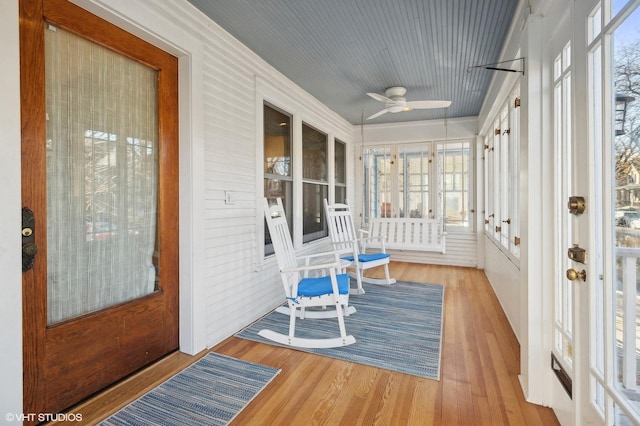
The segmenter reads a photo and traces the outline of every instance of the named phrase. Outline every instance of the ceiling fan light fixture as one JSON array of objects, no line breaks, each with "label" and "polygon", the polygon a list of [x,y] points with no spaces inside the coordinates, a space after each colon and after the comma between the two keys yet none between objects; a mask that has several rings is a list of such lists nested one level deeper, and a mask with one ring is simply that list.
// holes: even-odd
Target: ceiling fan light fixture
[{"label": "ceiling fan light fixture", "polygon": [[368,117],[367,120],[376,118],[388,112],[390,113],[407,112],[417,109],[422,109],[445,108],[449,107],[451,103],[450,101],[435,100],[428,100],[412,101],[408,102],[404,96],[406,89],[400,86],[396,86],[385,89],[385,95],[369,92],[366,94],[378,102],[384,102],[386,108]]}]

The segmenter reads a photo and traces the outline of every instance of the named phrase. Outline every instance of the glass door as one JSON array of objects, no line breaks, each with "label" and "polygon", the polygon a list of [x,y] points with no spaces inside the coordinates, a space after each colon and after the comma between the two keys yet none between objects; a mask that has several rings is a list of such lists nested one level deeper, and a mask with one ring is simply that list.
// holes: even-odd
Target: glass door
[{"label": "glass door", "polygon": [[638,285],[640,250],[640,106],[640,50],[640,1],[606,0],[597,4],[588,17],[590,108],[591,121],[590,140],[593,145],[594,183],[594,200],[593,207],[596,251],[594,255],[595,276],[590,289],[590,324],[592,348],[590,362],[590,402],[605,420],[606,424],[625,425],[640,424],[640,389],[639,385],[640,341]]},{"label": "glass door", "polygon": [[177,58],[105,22],[67,1],[46,0],[37,2],[21,1],[21,44],[22,201],[36,219],[22,230],[34,259],[23,266],[23,321],[24,413],[57,413],[164,355],[178,347],[178,151]]}]

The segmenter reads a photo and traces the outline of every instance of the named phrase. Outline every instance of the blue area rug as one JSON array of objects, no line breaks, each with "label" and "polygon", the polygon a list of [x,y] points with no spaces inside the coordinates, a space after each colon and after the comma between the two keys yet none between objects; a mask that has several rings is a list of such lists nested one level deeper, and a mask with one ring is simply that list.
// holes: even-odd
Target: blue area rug
[{"label": "blue area rug", "polygon": [[[347,333],[355,337],[356,343],[348,346],[325,349],[292,348],[299,350],[431,379],[439,380],[440,369],[444,287],[440,285],[399,282],[390,286],[372,285],[365,287],[365,295],[350,296],[350,304],[356,307],[357,312],[345,318]],[[235,335],[241,338],[281,346],[258,335],[260,329],[269,329],[288,335],[289,316],[280,313],[272,312]],[[296,324],[296,337],[323,338],[339,336],[337,319],[297,319]]]},{"label": "blue area rug", "polygon": [[106,425],[226,425],[263,389],[267,386],[280,370],[214,353],[210,353],[99,424]]}]

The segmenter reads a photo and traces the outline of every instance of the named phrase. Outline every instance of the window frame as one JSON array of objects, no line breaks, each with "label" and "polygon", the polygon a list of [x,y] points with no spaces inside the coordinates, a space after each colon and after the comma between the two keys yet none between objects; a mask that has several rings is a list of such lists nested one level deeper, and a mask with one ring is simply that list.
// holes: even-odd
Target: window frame
[{"label": "window frame", "polygon": [[[347,144],[339,139],[335,137],[333,146],[334,148],[333,155],[330,153],[329,157],[334,159],[333,178],[329,175],[329,182],[333,181],[334,187],[333,198],[328,201],[335,203],[346,203],[347,199]],[[339,175],[342,175],[343,179],[339,181]],[[342,151],[342,156],[339,156],[339,151]],[[339,158],[343,158],[343,161],[339,162]],[[342,147],[339,150],[338,147]],[[340,190],[341,194],[338,193]]]},{"label": "window frame", "polygon": [[[255,159],[256,169],[263,172],[256,174],[256,201],[265,196],[264,149],[264,111],[265,105],[291,117],[291,197],[292,201],[291,213],[286,215],[291,222],[292,241],[296,250],[312,250],[313,244],[322,244],[325,236],[308,241],[303,241],[303,186],[306,182],[319,183],[325,187],[328,201],[333,203],[336,187],[344,188],[347,199],[350,195],[350,186],[351,178],[348,173],[352,159],[348,158],[349,147],[353,143],[350,125],[333,121],[329,118],[316,114],[313,109],[301,104],[299,99],[282,92],[282,88],[273,86],[263,79],[257,79],[255,104],[256,118],[255,138],[257,142]],[[303,179],[302,127],[303,123],[326,135],[327,150],[326,180]],[[265,242],[266,229],[262,204],[257,202],[255,208],[256,270],[261,270],[267,259],[273,258],[273,253],[268,251]],[[334,157],[336,141],[344,145],[344,182],[335,183],[335,161]]]},{"label": "window frame", "polygon": [[[293,129],[292,131],[293,116],[289,113],[265,101],[263,108],[263,112],[262,157],[262,165],[261,169],[263,172],[263,196],[266,196],[267,192],[266,189],[268,181],[282,181],[289,190],[285,192],[290,192],[292,196],[284,198],[283,203],[290,232],[293,236],[293,189],[294,185],[293,170],[294,163],[293,156]],[[266,127],[267,123],[263,120],[266,113],[266,108],[270,108],[275,112],[283,115],[288,118],[288,122],[284,126],[288,127],[288,148],[289,162],[286,174],[276,173],[268,173],[267,168],[268,161],[266,157],[265,142]],[[272,244],[267,243],[268,228],[264,227],[264,251],[265,255],[270,255],[274,253]]]},{"label": "window frame", "polygon": [[493,125],[483,137],[484,143],[483,165],[485,178],[483,183],[484,201],[484,234],[490,240],[515,264],[519,266],[520,250],[520,139],[520,108],[519,104],[520,92],[519,83],[516,83],[497,113],[493,120]]},{"label": "window frame", "polygon": [[[303,121],[302,126],[302,136],[301,140],[302,148],[302,207],[302,237],[303,243],[308,243],[328,236],[328,231],[323,204],[323,199],[329,200],[329,137],[327,133],[321,131]],[[308,194],[306,189],[315,189],[316,194],[321,191],[320,199],[315,200],[314,212],[319,216],[311,222],[315,223],[319,222],[320,229],[308,232],[306,229],[309,216],[306,213],[313,200],[307,198]],[[324,149],[307,149],[314,148],[308,144],[315,143],[304,136],[312,132],[317,134],[324,138]],[[319,177],[311,168],[317,168],[318,164],[311,164],[308,160],[313,152],[324,153],[324,159],[320,156],[314,156],[314,159],[319,159],[322,163]]]},{"label": "window frame", "polygon": [[[466,185],[468,218],[465,225],[453,225],[446,228],[447,232],[471,233],[475,231],[475,222],[471,216],[475,209],[474,187],[475,177],[474,172],[475,144],[473,140],[469,138],[437,140],[409,143],[363,145],[363,165],[365,200],[364,199],[363,225],[368,224],[371,217],[406,217],[406,212],[400,207],[406,207],[407,193],[410,162],[405,160],[410,157],[427,154],[428,161],[428,182],[427,189],[428,207],[426,211],[429,218],[443,220],[444,216],[443,202],[444,174],[440,169],[439,164],[440,146],[463,144],[464,149],[468,150],[466,172],[467,178]],[[381,175],[380,171],[381,164],[390,167]],[[381,176],[388,178],[383,180],[376,178]],[[384,190],[379,189],[384,183]]]}]

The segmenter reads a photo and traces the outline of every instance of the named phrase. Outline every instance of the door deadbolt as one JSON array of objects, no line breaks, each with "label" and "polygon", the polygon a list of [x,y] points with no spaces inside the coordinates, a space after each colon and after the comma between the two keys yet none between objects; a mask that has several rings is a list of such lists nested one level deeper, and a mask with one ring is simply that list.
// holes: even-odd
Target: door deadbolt
[{"label": "door deadbolt", "polygon": [[567,270],[566,274],[567,280],[568,278],[571,282],[577,279],[582,279],[582,281],[586,281],[586,272],[584,269],[581,271],[577,271],[571,268]]},{"label": "door deadbolt", "polygon": [[578,244],[574,244],[574,246],[573,247],[568,249],[568,258],[576,262],[582,263],[586,263],[586,252],[584,249],[580,248]]},{"label": "door deadbolt", "polygon": [[38,251],[38,247],[35,243],[35,235],[34,231],[35,227],[35,218],[33,212],[25,206],[22,210],[22,270],[24,272],[32,268],[35,262],[35,257]]},{"label": "door deadbolt", "polygon": [[578,196],[569,197],[568,205],[569,213],[571,214],[578,215],[584,213],[586,206],[586,202],[584,197]]}]

